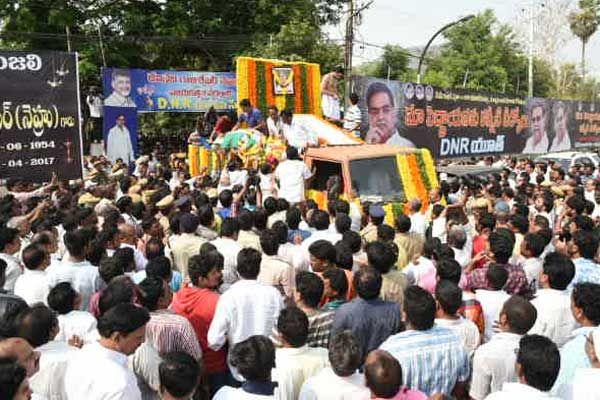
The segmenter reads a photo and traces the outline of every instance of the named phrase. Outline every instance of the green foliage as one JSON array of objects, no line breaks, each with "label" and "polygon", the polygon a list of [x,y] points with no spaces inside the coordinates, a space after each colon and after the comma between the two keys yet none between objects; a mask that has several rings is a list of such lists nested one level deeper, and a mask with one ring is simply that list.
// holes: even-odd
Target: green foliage
[{"label": "green foliage", "polygon": [[451,87],[462,87],[466,77],[466,88],[515,94],[526,90],[525,77],[519,76],[526,62],[515,40],[513,31],[508,26],[499,24],[492,10],[487,10],[472,19],[451,28],[443,33],[448,42],[442,46],[441,53],[430,62],[423,81],[434,84],[444,84]]},{"label": "green foliage", "polygon": [[356,68],[358,73],[369,76],[385,79],[387,79],[389,74],[389,79],[396,80],[406,81],[409,76],[408,59],[408,54],[406,50],[399,46],[389,44],[384,46],[384,50],[382,56],[378,59],[374,61],[362,64]]},{"label": "green foliage", "polygon": [[328,71],[343,63],[343,48],[339,45],[326,40],[319,26],[307,20],[298,19],[290,21],[290,23],[282,25],[279,31],[274,35],[270,35],[256,40],[253,49],[249,50],[246,54],[254,56],[287,60],[315,62],[321,64],[321,71]]},{"label": "green foliage", "polygon": [[[79,53],[81,86],[84,95],[90,86],[101,86],[100,69],[103,64],[98,27],[102,34],[107,66],[156,69],[178,69],[220,71],[234,70],[233,61],[237,55],[250,53],[264,57],[277,57],[320,62],[325,69],[341,63],[343,51],[340,47],[326,41],[320,27],[327,24],[339,22],[345,0],[287,0],[283,1],[263,0],[167,0],[0,0],[0,46],[5,48],[67,50],[66,26],[70,29],[71,49]],[[151,134],[172,133],[173,126],[193,126],[193,115],[161,114],[140,117],[140,131]],[[270,36],[274,36],[273,46],[268,45]]]}]

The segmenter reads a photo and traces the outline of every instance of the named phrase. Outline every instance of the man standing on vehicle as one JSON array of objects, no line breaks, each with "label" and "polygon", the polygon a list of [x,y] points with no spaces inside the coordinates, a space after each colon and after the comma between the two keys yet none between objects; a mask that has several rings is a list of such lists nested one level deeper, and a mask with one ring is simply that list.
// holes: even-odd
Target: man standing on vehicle
[{"label": "man standing on vehicle", "polygon": [[275,171],[275,177],[279,183],[279,198],[283,198],[291,204],[296,204],[304,200],[305,181],[311,178],[313,174],[299,157],[298,150],[294,147],[287,147],[286,154],[287,159],[280,164]]}]

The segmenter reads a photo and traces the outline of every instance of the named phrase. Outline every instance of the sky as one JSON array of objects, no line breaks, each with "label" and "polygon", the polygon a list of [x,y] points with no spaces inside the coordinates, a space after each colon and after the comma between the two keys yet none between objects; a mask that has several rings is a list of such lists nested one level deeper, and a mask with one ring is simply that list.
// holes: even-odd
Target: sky
[{"label": "sky", "polygon": [[[489,8],[493,10],[501,23],[513,24],[520,18],[524,18],[523,9],[533,2],[528,0],[409,0],[374,0],[370,7],[362,13],[362,22],[357,31],[357,40],[377,45],[396,44],[406,48],[417,47],[422,47],[439,28],[448,23],[470,14],[475,14]],[[589,74],[600,77],[600,30],[590,40],[586,49],[586,69]],[[573,62],[580,63],[581,43],[576,37],[572,37],[559,53],[560,60],[567,62]],[[359,44],[354,47],[355,56],[352,62],[356,65],[377,58],[382,51],[375,47],[363,46]],[[326,29],[332,39],[343,39],[343,28],[337,26]],[[433,44],[442,44],[444,39],[440,35]],[[356,0],[358,4],[365,4],[368,0]],[[534,3],[538,6],[544,1],[539,0]]]}]

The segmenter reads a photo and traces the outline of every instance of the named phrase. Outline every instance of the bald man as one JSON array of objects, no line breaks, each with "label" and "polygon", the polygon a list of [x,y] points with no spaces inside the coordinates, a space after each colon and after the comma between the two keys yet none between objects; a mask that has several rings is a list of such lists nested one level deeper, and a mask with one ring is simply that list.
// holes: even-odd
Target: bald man
[{"label": "bald man", "polygon": [[371,399],[376,400],[390,399],[391,400],[427,400],[427,396],[421,392],[409,390],[408,388],[403,386],[403,378],[401,366],[397,360],[386,351],[382,350],[373,350],[367,356],[364,364],[366,385],[371,392]]},{"label": "bald man", "polygon": [[30,377],[39,371],[39,363],[40,353],[34,350],[30,344],[25,339],[19,338],[9,338],[4,340],[0,341],[0,358],[11,358],[16,359],[19,365],[27,371],[27,377]]},{"label": "bald man", "polygon": [[120,243],[120,248],[124,248],[126,247],[131,248],[134,252],[134,256],[136,267],[136,271],[144,270],[147,264],[147,260],[144,254],[137,249],[137,242],[138,238],[137,236],[136,229],[133,225],[127,224],[119,224],[118,227]]}]

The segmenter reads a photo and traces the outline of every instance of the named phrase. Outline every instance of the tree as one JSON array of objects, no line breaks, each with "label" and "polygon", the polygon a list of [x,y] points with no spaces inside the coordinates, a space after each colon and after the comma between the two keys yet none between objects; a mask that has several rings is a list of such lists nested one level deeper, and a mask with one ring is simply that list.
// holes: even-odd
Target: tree
[{"label": "tree", "polygon": [[[486,10],[474,18],[453,27],[444,32],[444,36],[448,41],[442,45],[441,52],[430,61],[423,82],[446,87],[465,87],[471,89],[520,95],[526,95],[527,67],[527,60],[515,38],[514,30],[507,25],[500,24],[491,10]],[[534,67],[539,73],[534,75],[534,96],[541,96],[546,95],[552,85],[551,81],[550,66],[540,60],[535,60]]]},{"label": "tree", "polygon": [[384,46],[382,55],[376,60],[366,63],[364,63],[357,67],[357,72],[367,75],[383,79],[400,80],[407,80],[409,71],[408,64],[408,52],[400,46],[388,44]]},{"label": "tree", "polygon": [[598,12],[599,4],[598,0],[580,0],[579,5],[580,9],[579,12],[572,12],[569,16],[569,22],[572,33],[580,39],[582,43],[581,64],[583,82],[585,80],[585,52],[586,46],[591,36],[598,30],[599,20]]},{"label": "tree", "polygon": [[292,20],[290,23],[282,25],[279,32],[274,35],[269,35],[268,39],[256,40],[253,49],[246,52],[246,54],[256,56],[297,61],[303,61],[319,63],[322,71],[328,71],[343,63],[343,50],[342,46],[329,41],[325,37],[320,27],[308,21],[302,20]]}]

